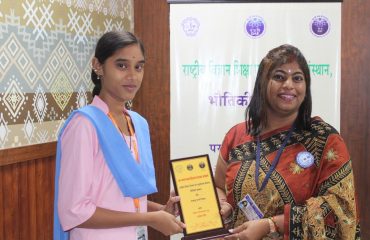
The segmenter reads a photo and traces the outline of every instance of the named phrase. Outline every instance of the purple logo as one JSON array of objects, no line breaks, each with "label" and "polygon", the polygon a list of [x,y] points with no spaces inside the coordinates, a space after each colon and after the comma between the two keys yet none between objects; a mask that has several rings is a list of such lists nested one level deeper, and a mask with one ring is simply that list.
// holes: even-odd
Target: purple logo
[{"label": "purple logo", "polygon": [[318,37],[322,37],[328,34],[330,30],[330,23],[327,17],[320,15],[316,16],[312,19],[310,26],[311,33]]},{"label": "purple logo", "polygon": [[197,33],[199,29],[200,24],[197,19],[191,17],[187,17],[189,18],[184,19],[181,24],[184,31],[187,36],[195,36]]},{"label": "purple logo", "polygon": [[265,23],[262,17],[258,16],[251,16],[246,20],[245,25],[245,31],[250,37],[254,38],[258,38],[262,36],[265,32]]}]

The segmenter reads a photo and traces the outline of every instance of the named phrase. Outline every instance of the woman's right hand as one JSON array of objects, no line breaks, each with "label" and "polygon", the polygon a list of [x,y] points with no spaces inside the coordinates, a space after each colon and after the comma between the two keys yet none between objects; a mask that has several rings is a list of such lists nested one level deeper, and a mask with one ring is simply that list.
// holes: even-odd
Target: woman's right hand
[{"label": "woman's right hand", "polygon": [[166,211],[160,210],[161,211],[150,212],[150,222],[148,225],[153,228],[167,236],[183,232],[184,227],[185,229],[185,224],[180,221],[174,216]]},{"label": "woman's right hand", "polygon": [[270,233],[270,227],[269,223],[267,219],[261,219],[257,220],[254,220],[245,222],[241,225],[237,227],[234,229],[229,230],[232,234],[225,237],[225,240],[255,240],[262,239]]}]

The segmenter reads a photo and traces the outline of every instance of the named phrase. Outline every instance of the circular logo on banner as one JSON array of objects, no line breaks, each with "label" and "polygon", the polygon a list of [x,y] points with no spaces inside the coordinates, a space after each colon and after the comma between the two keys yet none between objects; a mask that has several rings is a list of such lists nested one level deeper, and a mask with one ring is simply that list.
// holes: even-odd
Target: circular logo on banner
[{"label": "circular logo on banner", "polygon": [[265,33],[266,25],[262,17],[258,16],[251,16],[246,20],[245,25],[245,31],[250,37],[254,38],[258,38],[262,36]]},{"label": "circular logo on banner", "polygon": [[314,17],[313,18],[310,24],[310,29],[312,34],[318,37],[322,37],[328,34],[330,30],[330,23],[328,18],[324,16],[320,15]]},{"label": "circular logo on banner", "polygon": [[199,29],[200,25],[199,21],[197,19],[190,17],[187,18],[183,20],[181,25],[182,25],[183,30],[187,36],[191,36],[191,37],[196,35]]}]

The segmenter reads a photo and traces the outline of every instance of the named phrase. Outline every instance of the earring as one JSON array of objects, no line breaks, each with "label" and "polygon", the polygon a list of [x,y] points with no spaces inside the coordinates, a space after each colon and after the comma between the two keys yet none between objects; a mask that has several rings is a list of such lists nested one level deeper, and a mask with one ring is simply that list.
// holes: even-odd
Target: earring
[{"label": "earring", "polygon": [[100,80],[100,76],[98,74],[96,69],[92,68],[92,69],[95,73],[97,76],[97,80]]}]

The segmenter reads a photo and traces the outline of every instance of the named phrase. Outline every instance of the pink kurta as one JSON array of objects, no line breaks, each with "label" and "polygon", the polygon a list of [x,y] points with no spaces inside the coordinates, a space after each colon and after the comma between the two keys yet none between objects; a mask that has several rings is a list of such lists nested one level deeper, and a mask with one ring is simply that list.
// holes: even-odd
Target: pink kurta
[{"label": "pink kurta", "polygon": [[[95,129],[88,119],[80,115],[76,115],[70,122],[63,133],[61,139],[62,153],[59,186],[58,211],[61,223],[64,230],[70,230],[70,240],[132,240],[136,239],[136,227],[126,227],[106,229],[96,229],[78,228],[76,227],[91,217],[95,211],[96,207],[104,208],[124,212],[135,212],[134,202],[132,198],[124,196],[116,182],[106,163],[101,149],[98,142],[98,138]],[[108,113],[108,107],[97,95],[93,100],[92,105],[97,107],[105,113]],[[147,197],[145,196],[140,198],[140,212],[147,212]]]}]

